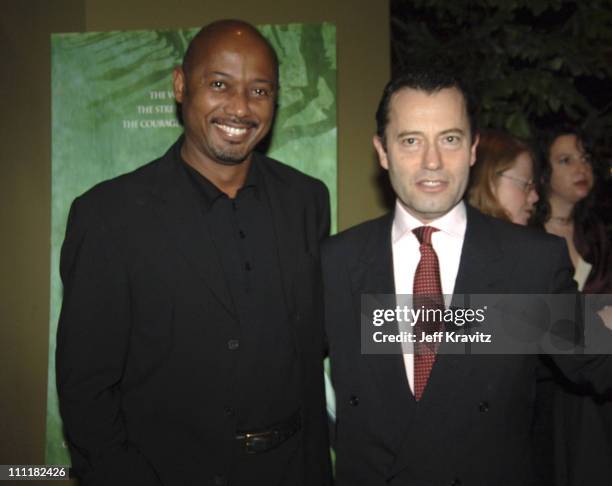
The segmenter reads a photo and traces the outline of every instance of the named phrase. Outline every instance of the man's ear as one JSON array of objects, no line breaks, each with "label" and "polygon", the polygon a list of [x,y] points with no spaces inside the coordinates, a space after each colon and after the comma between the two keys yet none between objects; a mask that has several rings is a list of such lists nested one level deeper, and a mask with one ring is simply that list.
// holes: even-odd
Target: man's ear
[{"label": "man's ear", "polygon": [[476,161],[476,150],[480,139],[478,133],[476,133],[470,151],[470,166],[473,166]]},{"label": "man's ear", "polygon": [[174,94],[175,98],[178,103],[182,103],[184,98],[185,90],[185,79],[184,72],[181,66],[177,66],[173,71],[173,86]]},{"label": "man's ear", "polygon": [[389,165],[386,150],[384,146],[383,142],[378,135],[373,135],[373,144],[376,151],[378,155],[379,163],[385,170],[389,170]]}]

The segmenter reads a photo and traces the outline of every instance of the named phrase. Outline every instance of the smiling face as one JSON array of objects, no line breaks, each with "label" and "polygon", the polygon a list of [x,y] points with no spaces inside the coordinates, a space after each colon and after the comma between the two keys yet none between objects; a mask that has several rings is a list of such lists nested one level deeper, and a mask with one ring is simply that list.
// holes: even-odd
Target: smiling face
[{"label": "smiling face", "polygon": [[266,135],[271,127],[274,111],[277,86],[276,62],[271,49],[258,34],[246,26],[236,25],[195,38],[190,61],[174,71],[174,91],[177,102],[181,103],[185,134],[183,156],[189,163],[235,165],[249,159],[255,147]]},{"label": "smiling face", "polygon": [[574,133],[558,136],[551,145],[549,151],[549,162],[551,169],[549,197],[560,199],[568,203],[574,204],[586,197],[592,189],[594,181],[593,176],[593,170],[584,148]]},{"label": "smiling face", "polygon": [[474,164],[477,139],[472,141],[467,113],[463,96],[457,88],[447,88],[431,93],[410,88],[403,88],[392,95],[385,134],[386,148],[379,137],[374,136],[374,143],[382,167],[389,171],[390,180],[397,196],[408,212],[425,224],[448,213],[462,198],[467,185],[470,166]]},{"label": "smiling face", "polygon": [[502,208],[503,208],[513,223],[522,225],[526,225],[533,212],[535,203],[538,201],[538,196],[533,183],[533,160],[528,152],[523,152],[516,157],[510,168],[502,172],[496,179],[496,184],[493,188],[493,192]]}]

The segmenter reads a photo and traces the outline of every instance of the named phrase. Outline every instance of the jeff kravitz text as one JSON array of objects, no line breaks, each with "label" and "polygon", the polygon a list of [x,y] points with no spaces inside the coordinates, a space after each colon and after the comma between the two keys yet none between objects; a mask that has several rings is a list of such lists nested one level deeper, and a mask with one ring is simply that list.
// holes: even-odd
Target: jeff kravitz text
[{"label": "jeff kravitz text", "polygon": [[[395,308],[377,309],[372,310],[372,326],[379,327],[388,323],[397,323],[401,330],[402,324],[409,325],[412,329],[419,321],[424,324],[433,323],[452,323],[456,326],[462,327],[466,324],[476,323],[480,324],[484,322],[486,318],[487,305],[481,308],[472,309],[457,308],[439,309],[422,307],[418,308],[397,305]],[[372,340],[376,343],[441,343],[445,342],[454,343],[491,343],[491,335],[483,332],[472,332],[468,334],[455,331],[441,331],[429,332],[423,331],[418,334],[412,331],[400,331],[391,334],[381,331],[373,331]]]}]

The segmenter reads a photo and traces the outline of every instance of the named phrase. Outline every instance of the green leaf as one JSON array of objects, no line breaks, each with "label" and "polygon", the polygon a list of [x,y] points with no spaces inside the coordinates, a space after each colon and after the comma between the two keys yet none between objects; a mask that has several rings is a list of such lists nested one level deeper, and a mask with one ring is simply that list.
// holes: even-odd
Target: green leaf
[{"label": "green leaf", "polygon": [[529,138],[531,131],[529,124],[526,118],[522,112],[514,112],[507,118],[505,126],[506,129],[515,135],[522,138]]},{"label": "green leaf", "polygon": [[557,98],[551,97],[547,99],[548,103],[548,104],[553,111],[554,112],[558,112],[560,108],[561,104],[560,100]]},{"label": "green leaf", "polygon": [[549,67],[554,70],[556,71],[560,70],[564,63],[564,59],[560,57],[556,57],[549,62]]}]

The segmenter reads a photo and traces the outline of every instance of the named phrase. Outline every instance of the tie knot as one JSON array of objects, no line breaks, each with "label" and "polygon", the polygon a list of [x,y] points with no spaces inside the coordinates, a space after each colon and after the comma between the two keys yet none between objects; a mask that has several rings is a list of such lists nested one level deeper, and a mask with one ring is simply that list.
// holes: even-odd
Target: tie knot
[{"label": "tie knot", "polygon": [[431,237],[434,232],[438,231],[438,229],[434,227],[430,226],[422,226],[414,229],[413,228],[413,232],[419,241],[420,244],[424,244],[431,245]]}]

